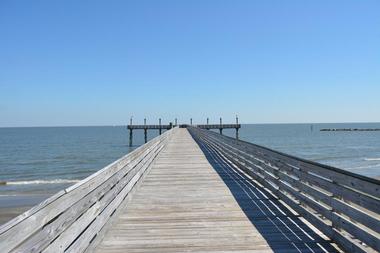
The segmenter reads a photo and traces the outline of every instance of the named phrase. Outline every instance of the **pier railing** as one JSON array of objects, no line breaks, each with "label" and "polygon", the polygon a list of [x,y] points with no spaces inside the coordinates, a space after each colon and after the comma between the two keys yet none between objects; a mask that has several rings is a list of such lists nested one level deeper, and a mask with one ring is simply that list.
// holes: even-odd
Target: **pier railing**
[{"label": "pier railing", "polygon": [[176,129],[172,129],[157,137],[94,174],[72,186],[58,193],[0,227],[0,252],[83,252],[91,248],[100,238],[104,227],[109,223],[115,212],[117,213],[129,197],[145,173],[150,167],[154,159],[167,142]]},{"label": "pier railing", "polygon": [[272,193],[275,197],[280,199],[319,230],[348,252],[363,252],[380,251],[380,181],[332,167],[305,160],[250,143],[238,140],[209,131],[189,126],[189,131],[196,140],[205,144],[218,152],[249,175]]},{"label": "pier railing", "polygon": [[128,124],[127,129],[156,129],[160,130],[158,129],[164,129],[168,130],[174,127],[173,125],[129,125]]}]

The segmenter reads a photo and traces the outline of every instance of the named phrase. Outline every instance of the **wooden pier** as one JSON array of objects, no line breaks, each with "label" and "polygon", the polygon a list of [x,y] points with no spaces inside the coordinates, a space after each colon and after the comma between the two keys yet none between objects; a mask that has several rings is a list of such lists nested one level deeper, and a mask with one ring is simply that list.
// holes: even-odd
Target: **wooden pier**
[{"label": "wooden pier", "polygon": [[80,182],[60,192],[0,227],[0,252],[103,252],[107,253],[132,252],[284,252],[378,252],[380,248],[380,181],[335,168],[290,156],[270,149],[225,136],[193,126],[182,128],[176,127],[167,131],[101,170]]},{"label": "wooden pier", "polygon": [[177,119],[175,119],[175,124],[173,127],[173,124],[171,123],[167,125],[162,125],[161,122],[161,117],[159,120],[159,124],[157,125],[147,125],[146,122],[146,117],[144,120],[144,124],[142,125],[133,125],[132,116],[130,119],[130,123],[127,127],[127,128],[129,131],[129,146],[132,146],[133,144],[133,130],[144,130],[144,142],[147,143],[147,131],[150,130],[158,130],[160,135],[162,134],[162,130],[167,130],[172,129],[172,128],[177,125]]}]

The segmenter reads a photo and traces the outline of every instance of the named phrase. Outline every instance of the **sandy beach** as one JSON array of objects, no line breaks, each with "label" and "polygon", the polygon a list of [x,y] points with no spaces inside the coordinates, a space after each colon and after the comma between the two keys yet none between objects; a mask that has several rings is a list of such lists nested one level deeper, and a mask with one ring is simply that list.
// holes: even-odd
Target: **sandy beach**
[{"label": "sandy beach", "polygon": [[41,202],[46,199],[52,195],[40,194],[38,195],[6,195],[0,196],[0,225],[1,225],[14,218],[21,214],[35,205]]}]

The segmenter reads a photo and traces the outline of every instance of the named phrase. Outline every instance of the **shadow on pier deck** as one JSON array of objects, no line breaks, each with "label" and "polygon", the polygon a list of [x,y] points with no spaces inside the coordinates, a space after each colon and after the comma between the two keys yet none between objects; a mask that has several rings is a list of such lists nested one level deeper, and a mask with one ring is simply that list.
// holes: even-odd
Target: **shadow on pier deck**
[{"label": "shadow on pier deck", "polygon": [[308,222],[306,224],[304,219],[290,210],[274,196],[263,187],[258,184],[244,172],[240,170],[232,163],[211,147],[199,141],[199,145],[210,163],[223,180],[248,218],[260,234],[265,240],[270,248],[274,252],[339,252],[336,246],[331,244],[329,239],[314,228],[313,230]]}]

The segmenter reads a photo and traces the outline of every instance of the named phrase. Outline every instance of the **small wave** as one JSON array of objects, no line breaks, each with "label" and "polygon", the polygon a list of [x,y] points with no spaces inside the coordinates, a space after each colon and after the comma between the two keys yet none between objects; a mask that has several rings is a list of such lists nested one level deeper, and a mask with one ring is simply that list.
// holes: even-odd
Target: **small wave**
[{"label": "small wave", "polygon": [[76,183],[80,181],[80,180],[61,179],[56,179],[52,180],[40,180],[22,181],[14,181],[0,182],[0,185],[20,185],[37,184],[59,184],[72,183]]},{"label": "small wave", "polygon": [[380,163],[371,165],[364,166],[360,166],[356,167],[348,168],[348,170],[365,169],[368,169],[380,167]]},{"label": "small wave", "polygon": [[365,161],[380,161],[380,158],[364,158]]}]

